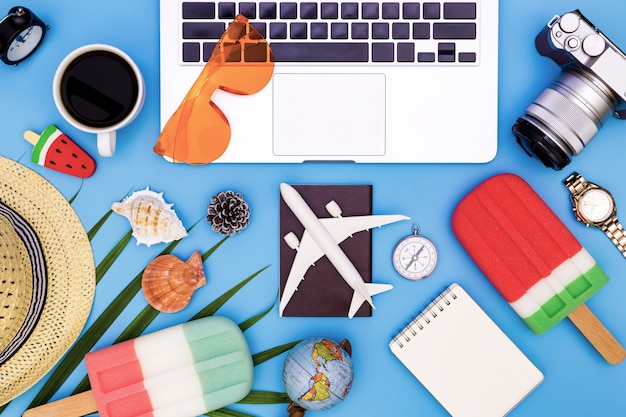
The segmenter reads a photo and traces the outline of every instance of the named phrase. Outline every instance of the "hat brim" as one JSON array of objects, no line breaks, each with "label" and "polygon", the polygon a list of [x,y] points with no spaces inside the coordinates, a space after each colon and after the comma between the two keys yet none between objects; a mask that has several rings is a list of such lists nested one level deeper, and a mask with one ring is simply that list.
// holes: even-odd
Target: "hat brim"
[{"label": "hat brim", "polygon": [[43,177],[22,165],[0,155],[0,201],[27,221],[39,238],[45,259],[48,283],[45,303],[38,322],[29,337],[19,350],[5,362],[0,365],[0,404],[5,404],[24,392],[36,383],[60,360],[80,334],[91,311],[95,290],[95,267],[91,246],[83,225],[65,197]]}]

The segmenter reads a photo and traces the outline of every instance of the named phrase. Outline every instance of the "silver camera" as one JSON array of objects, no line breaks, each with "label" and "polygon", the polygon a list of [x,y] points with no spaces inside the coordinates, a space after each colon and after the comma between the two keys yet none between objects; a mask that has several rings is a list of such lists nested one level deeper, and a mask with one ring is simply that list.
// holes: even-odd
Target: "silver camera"
[{"label": "silver camera", "polygon": [[590,22],[582,14],[578,9],[571,12],[552,18],[536,38],[535,43],[539,53],[550,58],[563,68],[559,78],[546,88],[540,96],[527,108],[524,116],[517,119],[512,129],[518,143],[530,156],[534,156],[546,166],[558,170],[569,164],[572,156],[579,154],[597,133],[602,125],[612,114],[620,119],[626,118],[626,57],[623,52]]}]

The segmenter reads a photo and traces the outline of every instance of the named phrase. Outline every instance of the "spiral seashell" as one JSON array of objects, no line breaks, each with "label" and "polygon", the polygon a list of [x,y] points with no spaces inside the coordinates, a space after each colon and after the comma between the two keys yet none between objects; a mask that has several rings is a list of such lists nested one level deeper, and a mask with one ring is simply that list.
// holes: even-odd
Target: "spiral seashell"
[{"label": "spiral seashell", "polygon": [[200,252],[194,252],[188,260],[184,261],[173,255],[169,254],[159,256],[149,263],[145,269],[142,278],[142,287],[144,295],[149,304],[161,312],[177,312],[187,306],[196,290],[206,284],[205,276]]},{"label": "spiral seashell", "polygon": [[111,208],[114,212],[126,217],[129,221],[138,245],[143,243],[147,246],[158,243],[168,243],[182,238],[188,235],[182,223],[172,208],[173,204],[166,203],[162,196],[164,194],[151,191],[148,186],[146,189],[139,191],[133,193],[120,202],[113,203]]}]

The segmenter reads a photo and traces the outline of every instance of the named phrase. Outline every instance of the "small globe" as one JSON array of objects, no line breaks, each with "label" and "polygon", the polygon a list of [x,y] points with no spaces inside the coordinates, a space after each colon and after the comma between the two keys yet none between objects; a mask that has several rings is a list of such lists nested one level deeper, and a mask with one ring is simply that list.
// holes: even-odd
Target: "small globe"
[{"label": "small globe", "polygon": [[285,360],[283,370],[283,380],[287,394],[296,405],[308,410],[323,410],[334,406],[341,402],[348,394],[353,382],[353,366],[350,356],[347,351],[334,341],[323,338],[310,338],[302,341],[289,352]]}]

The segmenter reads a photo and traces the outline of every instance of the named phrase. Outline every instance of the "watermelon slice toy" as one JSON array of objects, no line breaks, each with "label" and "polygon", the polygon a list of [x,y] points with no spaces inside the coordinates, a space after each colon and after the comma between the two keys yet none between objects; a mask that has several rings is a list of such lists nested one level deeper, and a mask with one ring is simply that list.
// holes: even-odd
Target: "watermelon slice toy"
[{"label": "watermelon slice toy", "polygon": [[39,165],[64,173],[81,178],[87,178],[94,174],[96,167],[96,162],[92,157],[71,139],[63,133],[54,125],[50,125],[40,135],[32,131],[28,131],[24,132],[24,139],[34,145],[31,157],[31,160]]}]

